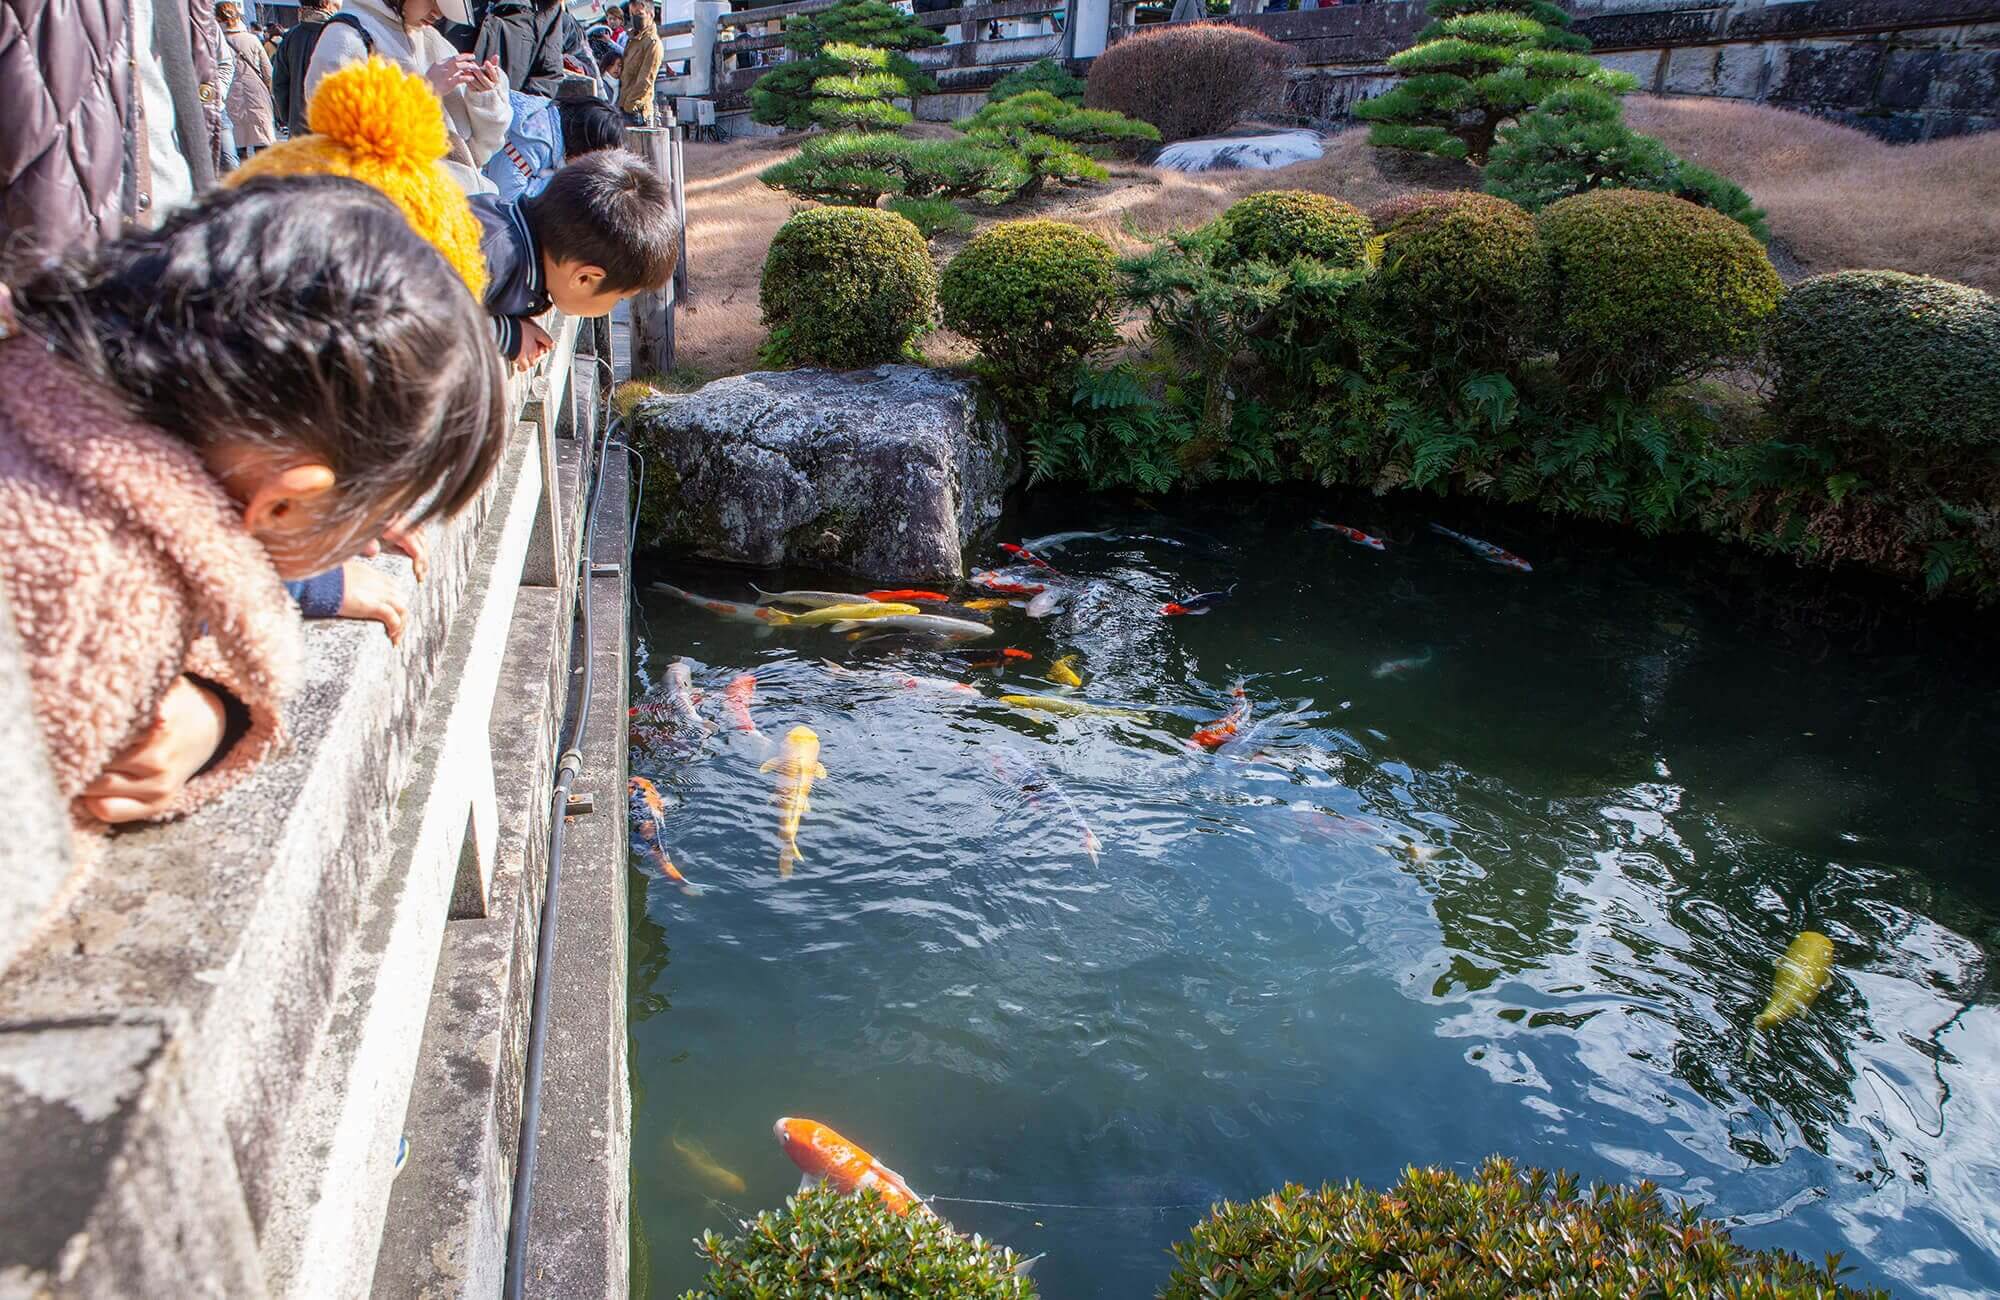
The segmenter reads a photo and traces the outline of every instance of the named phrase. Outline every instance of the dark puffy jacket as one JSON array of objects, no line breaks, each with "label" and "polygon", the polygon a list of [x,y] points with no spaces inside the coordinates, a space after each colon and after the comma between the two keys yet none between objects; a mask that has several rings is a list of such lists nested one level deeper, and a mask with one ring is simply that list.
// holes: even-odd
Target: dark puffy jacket
[{"label": "dark puffy jacket", "polygon": [[481,25],[473,53],[481,62],[496,56],[513,90],[554,98],[566,75],[562,63],[564,11],[561,2],[538,8],[528,0],[498,0],[488,11]]},{"label": "dark puffy jacket", "polygon": [[288,31],[281,40],[273,60],[272,98],[276,118],[292,138],[301,138],[310,132],[306,123],[307,113],[306,76],[319,36],[323,33],[328,10],[302,10],[300,22]]},{"label": "dark puffy jacket", "polygon": [[127,0],[71,5],[49,0],[0,0],[0,119],[8,124],[0,133],[0,277],[18,278],[43,256],[79,239],[91,244],[118,231],[127,212],[128,136],[134,119],[136,89],[131,68],[130,11]]}]

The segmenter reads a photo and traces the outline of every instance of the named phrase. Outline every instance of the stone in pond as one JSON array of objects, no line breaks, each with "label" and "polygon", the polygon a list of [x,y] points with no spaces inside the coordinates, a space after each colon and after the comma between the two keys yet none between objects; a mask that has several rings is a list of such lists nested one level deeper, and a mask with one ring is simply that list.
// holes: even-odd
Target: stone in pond
[{"label": "stone in pond", "polygon": [[1168,170],[1195,172],[1223,169],[1273,170],[1323,157],[1322,138],[1315,132],[1298,130],[1244,137],[1188,140],[1166,146],[1155,158],[1155,165]]},{"label": "stone in pond", "polygon": [[969,383],[920,366],[887,365],[843,374],[813,369],[752,373],[716,381],[692,394],[647,399],[633,411],[631,441],[644,457],[647,478],[640,541],[712,559],[762,566],[797,565],[839,571],[882,582],[903,579],[940,581],[962,577],[965,545],[999,517],[1005,492],[1021,471],[1019,458],[998,416],[983,411]]}]

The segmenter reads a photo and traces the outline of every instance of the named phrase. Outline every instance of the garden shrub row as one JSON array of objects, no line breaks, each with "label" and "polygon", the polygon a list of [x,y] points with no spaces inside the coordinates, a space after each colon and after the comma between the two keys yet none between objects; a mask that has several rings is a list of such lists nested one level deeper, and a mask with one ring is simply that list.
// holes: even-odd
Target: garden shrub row
[{"label": "garden shrub row", "polygon": [[[1160,1292],[1161,1300],[1284,1297],[1439,1296],[1484,1300],[1530,1295],[1556,1300],[1590,1300],[1610,1296],[1731,1296],[1771,1300],[1886,1300],[1886,1292],[1849,1287],[1840,1281],[1837,1257],[1815,1265],[1782,1250],[1753,1250],[1736,1244],[1722,1224],[1689,1207],[1670,1208],[1653,1185],[1582,1187],[1574,1176],[1520,1168],[1496,1156],[1468,1176],[1436,1168],[1410,1169],[1386,1192],[1351,1183],[1310,1192],[1293,1184],[1246,1203],[1221,1202],[1173,1249],[1174,1265]],[[1028,1300],[1038,1292],[1014,1252],[921,1214],[896,1215],[872,1192],[846,1197],[820,1186],[743,1224],[733,1239],[706,1232],[698,1244],[710,1267],[702,1286],[683,1300],[806,1300],[830,1296],[870,1296],[888,1300]]]},{"label": "garden shrub row", "polygon": [[[1850,561],[1992,600],[2000,590],[2000,304],[1979,290],[1889,272],[1849,272],[1810,279],[1786,294],[1762,246],[1740,222],[1664,192],[1608,189],[1570,195],[1533,214],[1493,194],[1406,195],[1366,215],[1331,196],[1281,192],[1249,196],[1202,229],[1174,234],[1123,260],[1096,236],[1053,222],[1004,223],[974,238],[944,271],[937,301],[946,324],[979,345],[980,365],[1009,416],[1026,433],[1035,478],[1155,491],[1219,480],[1312,482],[1465,494],[1633,526],[1647,532],[1699,530],[1819,562]],[[798,287],[774,322],[774,351],[793,360],[852,365],[900,354],[934,318],[931,299],[915,291],[886,292],[873,265],[812,303]],[[801,329],[801,318],[849,318],[864,300],[875,317],[869,354],[819,343],[860,327]],[[1145,347],[1108,368],[1090,364],[1133,310],[1144,320]],[[849,212],[905,231],[898,282],[922,280],[921,235],[889,212]],[[1768,402],[1749,379],[1760,366],[1774,376]]]}]

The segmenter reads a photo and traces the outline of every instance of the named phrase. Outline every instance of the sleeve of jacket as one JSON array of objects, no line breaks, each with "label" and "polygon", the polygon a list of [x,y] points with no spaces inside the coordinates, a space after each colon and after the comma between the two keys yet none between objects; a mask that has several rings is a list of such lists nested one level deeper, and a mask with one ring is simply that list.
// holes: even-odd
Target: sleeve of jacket
[{"label": "sleeve of jacket", "polygon": [[296,49],[293,43],[293,35],[300,29],[296,27],[281,41],[274,64],[271,89],[275,122],[281,127],[289,129],[292,118],[291,96],[293,79],[289,71]]},{"label": "sleeve of jacket", "polygon": [[459,87],[456,91],[462,98],[471,129],[468,144],[475,166],[483,167],[505,142],[512,122],[512,105],[507,86],[503,83],[491,90],[475,91],[471,86]]},{"label": "sleeve of jacket", "polygon": [[349,63],[364,60],[367,55],[367,48],[360,34],[349,25],[328,23],[313,49],[304,84],[304,93],[309,102],[320,81],[326,76]]},{"label": "sleeve of jacket", "polygon": [[562,63],[563,39],[561,25],[561,5],[555,5],[547,19],[538,18],[537,37],[531,54],[528,72],[521,89],[528,93],[554,99],[568,75]]}]

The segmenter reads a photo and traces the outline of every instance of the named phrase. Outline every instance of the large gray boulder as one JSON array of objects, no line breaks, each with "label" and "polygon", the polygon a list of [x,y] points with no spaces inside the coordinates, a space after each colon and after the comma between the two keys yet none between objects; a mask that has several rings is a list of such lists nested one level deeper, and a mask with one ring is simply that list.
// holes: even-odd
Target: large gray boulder
[{"label": "large gray boulder", "polygon": [[873,580],[942,580],[963,577],[963,548],[998,518],[1006,491],[1020,473],[1020,459],[997,415],[983,410],[970,383],[920,366],[888,365],[843,374],[816,370],[758,372],[716,381],[693,394],[646,399],[633,411],[631,441],[645,459],[646,479],[640,541],[715,559],[762,566],[799,565],[845,572]]}]

